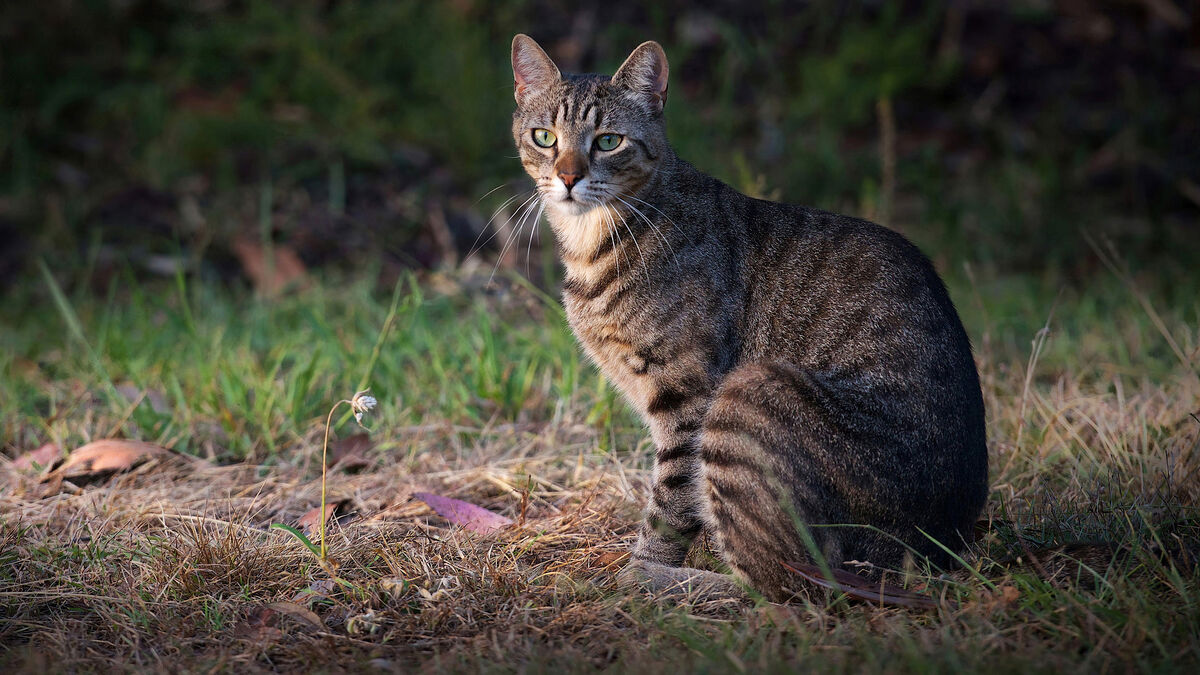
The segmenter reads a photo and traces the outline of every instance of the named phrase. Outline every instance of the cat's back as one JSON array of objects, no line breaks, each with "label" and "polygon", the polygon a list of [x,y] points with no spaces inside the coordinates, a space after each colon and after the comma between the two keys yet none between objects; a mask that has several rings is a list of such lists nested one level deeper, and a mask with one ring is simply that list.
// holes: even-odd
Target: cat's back
[{"label": "cat's back", "polygon": [[708,207],[734,235],[725,244],[739,260],[745,285],[739,362],[780,359],[818,372],[883,387],[908,397],[951,396],[973,410],[982,406],[969,340],[945,287],[929,259],[916,246],[899,233],[869,221],[799,205],[757,200],[711,183],[705,186],[713,197]]}]

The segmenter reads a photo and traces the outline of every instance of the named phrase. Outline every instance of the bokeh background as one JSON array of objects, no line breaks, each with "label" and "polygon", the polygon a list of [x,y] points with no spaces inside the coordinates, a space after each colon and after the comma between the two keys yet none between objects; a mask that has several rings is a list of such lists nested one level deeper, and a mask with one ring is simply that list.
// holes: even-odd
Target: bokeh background
[{"label": "bokeh background", "polygon": [[[1200,232],[1200,10],[1186,0],[958,2],[608,2],[592,7],[570,2],[388,1],[292,2],[53,0],[5,4],[0,19],[0,283],[7,290],[41,282],[33,262],[46,258],[62,279],[104,292],[114,277],[196,277],[247,288],[256,245],[294,251],[303,267],[375,274],[386,288],[400,273],[460,265],[498,204],[525,186],[508,131],[512,104],[508,46],[514,32],[530,32],[567,71],[611,72],[643,39],[660,40],[671,59],[670,137],[681,156],[749,193],[875,218],[910,235],[953,277],[972,264],[978,274],[1034,279],[1053,288],[1085,286],[1105,271],[1089,241],[1111,240],[1137,273],[1166,293],[1195,276]],[[499,263],[554,286],[553,254],[535,240],[531,267],[509,255]],[[44,299],[38,290],[4,302],[10,320]],[[492,265],[502,236],[474,256]]]}]

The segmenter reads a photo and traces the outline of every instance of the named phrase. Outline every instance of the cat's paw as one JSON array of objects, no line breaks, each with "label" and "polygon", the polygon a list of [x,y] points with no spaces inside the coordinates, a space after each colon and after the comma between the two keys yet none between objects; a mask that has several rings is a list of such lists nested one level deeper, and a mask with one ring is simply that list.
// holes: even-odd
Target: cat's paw
[{"label": "cat's paw", "polygon": [[616,574],[617,585],[626,590],[643,592],[658,598],[697,603],[724,600],[742,602],[750,599],[745,590],[730,576],[693,568],[673,567],[643,560],[634,560]]}]

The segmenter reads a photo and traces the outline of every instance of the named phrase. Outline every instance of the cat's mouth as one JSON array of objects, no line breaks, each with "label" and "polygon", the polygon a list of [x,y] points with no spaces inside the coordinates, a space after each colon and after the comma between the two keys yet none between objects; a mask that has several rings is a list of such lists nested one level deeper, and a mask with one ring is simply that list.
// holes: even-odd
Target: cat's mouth
[{"label": "cat's mouth", "polygon": [[594,194],[586,185],[576,185],[571,191],[560,185],[552,189],[544,191],[546,205],[576,216],[581,215],[593,209],[602,207],[605,201],[601,195]]}]

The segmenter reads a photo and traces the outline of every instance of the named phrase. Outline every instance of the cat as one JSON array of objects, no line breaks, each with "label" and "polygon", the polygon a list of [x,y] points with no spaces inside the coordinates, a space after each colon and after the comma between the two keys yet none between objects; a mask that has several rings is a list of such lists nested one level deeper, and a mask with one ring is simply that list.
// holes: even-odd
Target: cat
[{"label": "cat", "polygon": [[[795,578],[781,565],[784,561],[870,562],[875,570],[900,568],[914,555],[945,566],[970,532],[989,492],[984,407],[970,343],[945,287],[927,258],[900,234],[864,220],[747,197],[678,158],[667,141],[664,120],[669,68],[662,46],[648,41],[635,49],[613,76],[563,74],[533,38],[518,34],[511,45],[516,105],[512,129],[522,164],[534,181],[565,268],[562,294],[568,321],[585,352],[646,422],[655,445],[653,486],[623,580],[653,590],[683,584],[752,589],[769,599],[785,599]],[[705,530],[735,578],[682,567],[690,545]]]}]

